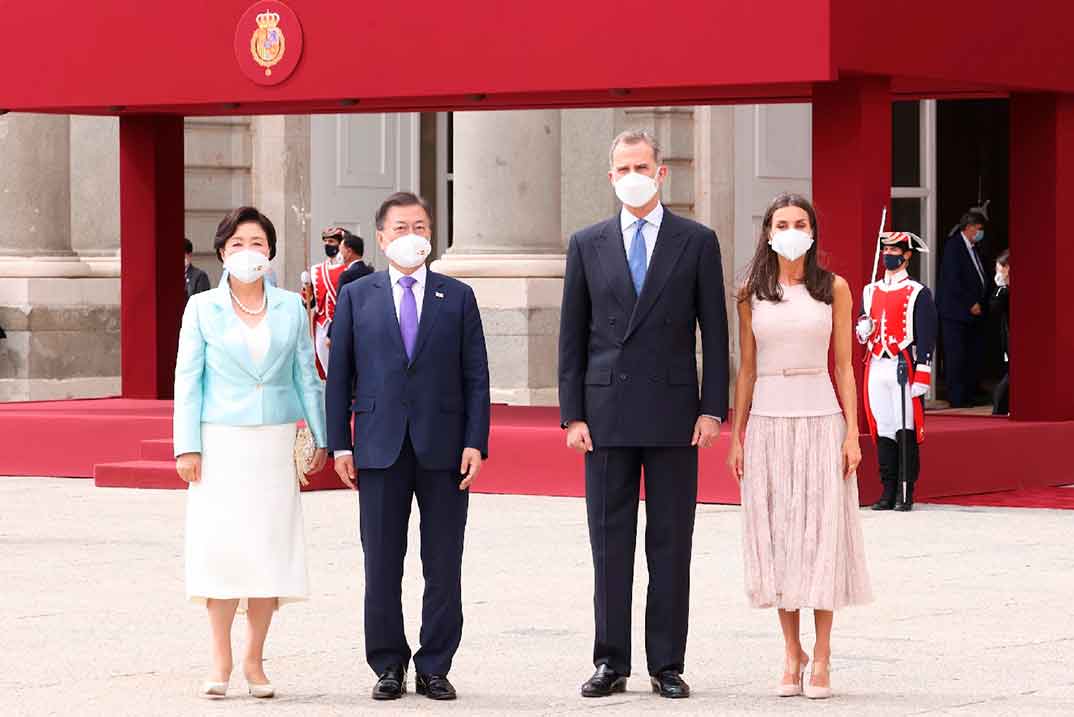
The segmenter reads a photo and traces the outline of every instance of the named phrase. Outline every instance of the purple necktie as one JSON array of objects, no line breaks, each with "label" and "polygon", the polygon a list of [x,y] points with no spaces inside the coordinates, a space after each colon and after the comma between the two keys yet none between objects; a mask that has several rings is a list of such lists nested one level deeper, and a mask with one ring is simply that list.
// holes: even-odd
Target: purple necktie
[{"label": "purple necktie", "polygon": [[403,290],[399,311],[399,318],[401,334],[408,359],[412,359],[418,331],[418,320],[416,300],[413,290],[416,280],[410,276],[404,276],[399,279],[399,283]]}]

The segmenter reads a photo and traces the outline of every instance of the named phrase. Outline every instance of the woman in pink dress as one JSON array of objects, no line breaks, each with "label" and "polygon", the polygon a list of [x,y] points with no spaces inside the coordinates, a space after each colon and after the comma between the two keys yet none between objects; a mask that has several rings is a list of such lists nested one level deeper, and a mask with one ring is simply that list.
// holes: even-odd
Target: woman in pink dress
[{"label": "woman in pink dress", "polygon": [[[852,295],[846,280],[821,267],[817,255],[819,229],[813,206],[802,196],[787,193],[776,198],[765,212],[758,248],[738,297],[741,363],[737,379],[729,467],[741,485],[746,592],[752,607],[777,609],[785,643],[785,668],[778,692],[779,696],[831,697],[829,671],[833,610],[871,600],[859,514],[856,468],[860,462],[856,388],[852,362]],[[809,682],[803,680],[808,657],[799,638],[800,609],[813,609],[816,635]],[[834,347],[836,395],[828,369],[829,345]]]}]

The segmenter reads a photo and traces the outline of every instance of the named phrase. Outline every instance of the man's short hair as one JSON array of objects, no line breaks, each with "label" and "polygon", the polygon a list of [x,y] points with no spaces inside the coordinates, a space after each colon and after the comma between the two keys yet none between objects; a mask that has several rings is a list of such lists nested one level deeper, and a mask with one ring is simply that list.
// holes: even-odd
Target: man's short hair
[{"label": "man's short hair", "polygon": [[1000,265],[1005,267],[1009,266],[1009,250],[1005,250],[996,258],[996,263]]},{"label": "man's short hair", "polygon": [[189,238],[184,238],[185,254],[193,254],[193,244]]},{"label": "man's short hair", "polygon": [[394,207],[419,206],[424,210],[431,224],[432,218],[432,213],[429,206],[425,200],[417,194],[410,192],[398,192],[389,196],[380,206],[376,213],[375,218],[376,229],[383,232],[386,217],[389,210]]},{"label": "man's short hair", "polygon": [[984,225],[988,221],[982,212],[974,210],[972,210],[967,212],[961,217],[959,225],[960,229],[964,229],[968,226],[975,225]]},{"label": "man's short hair", "polygon": [[343,237],[342,244],[359,257],[364,257],[364,241],[361,237],[346,231]]},{"label": "man's short hair", "polygon": [[653,152],[655,164],[660,165],[662,151],[659,143],[653,135],[646,130],[627,130],[617,135],[611,144],[609,151],[609,165],[614,167],[614,152],[620,144],[632,145],[642,143],[649,145]]}]

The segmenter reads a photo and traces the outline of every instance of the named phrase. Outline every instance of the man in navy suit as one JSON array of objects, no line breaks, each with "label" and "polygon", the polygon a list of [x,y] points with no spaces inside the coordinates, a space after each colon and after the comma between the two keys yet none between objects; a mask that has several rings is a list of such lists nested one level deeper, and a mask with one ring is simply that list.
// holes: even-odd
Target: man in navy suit
[{"label": "man in navy suit", "polygon": [[[660,204],[659,185],[667,176],[656,140],[645,131],[620,134],[611,145],[609,177],[624,208],[615,217],[577,232],[570,240],[562,305],[559,353],[559,394],[562,426],[567,432],[567,445],[585,454],[586,501],[595,580],[595,673],[582,687],[583,697],[604,697],[624,690],[631,667],[631,597],[640,485],[643,469],[646,495],[646,550],[649,572],[645,633],[648,670],[654,692],[673,699],[690,696],[683,674],[688,623],[691,551],[698,482],[698,448],[711,446],[727,416],[729,373],[727,314],[719,244],[713,230],[672,213]],[[695,336],[701,326],[704,379],[699,393]]]},{"label": "man in navy suit", "polygon": [[420,197],[403,191],[386,199],[376,214],[377,239],[391,266],[346,285],[338,297],[326,390],[330,450],[334,452],[336,473],[353,490],[360,479],[360,533],[365,559],[365,630],[367,662],[378,676],[373,699],[395,699],[404,695],[411,652],[405,636],[401,603],[401,585],[411,503],[416,494],[420,513],[421,553],[425,582],[419,651],[413,655],[417,691],[433,699],[455,699],[456,693],[447,676],[462,634],[461,570],[469,488],[487,457],[490,416],[490,393],[487,354],[480,315],[472,288],[458,281],[426,270],[425,262],[430,252],[431,222],[428,207]]},{"label": "man in navy suit", "polygon": [[944,356],[944,374],[950,406],[957,408],[971,405],[977,388],[984,349],[985,313],[989,295],[989,280],[977,248],[984,235],[985,217],[981,212],[971,210],[962,216],[957,233],[950,237],[945,245],[938,289],[938,308],[941,319]]}]

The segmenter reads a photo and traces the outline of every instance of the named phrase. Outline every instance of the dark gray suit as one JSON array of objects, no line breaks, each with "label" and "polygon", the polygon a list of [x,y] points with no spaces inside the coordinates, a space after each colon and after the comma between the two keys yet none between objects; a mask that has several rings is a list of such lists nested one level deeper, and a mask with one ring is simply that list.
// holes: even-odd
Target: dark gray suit
[{"label": "dark gray suit", "polygon": [[[562,424],[580,420],[588,422],[595,450],[586,456],[586,497],[595,574],[595,665],[605,664],[621,674],[630,674],[631,595],[640,484],[644,467],[647,508],[646,549],[650,575],[646,619],[646,648],[649,674],[683,670],[688,621],[691,546],[697,493],[697,448],[690,446],[696,420],[704,414],[726,420],[728,403],[728,329],[719,244],[713,230],[665,210],[640,296],[631,280],[619,216],[579,231],[570,240],[563,296],[559,353],[559,392]],[[695,337],[697,325],[701,325],[703,382],[699,393]]]}]

